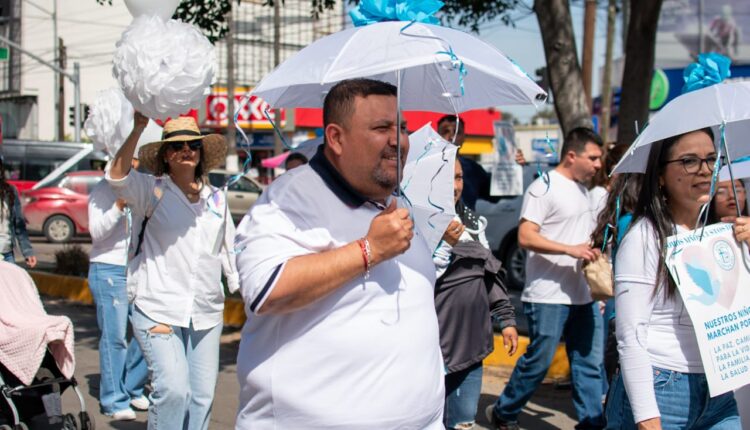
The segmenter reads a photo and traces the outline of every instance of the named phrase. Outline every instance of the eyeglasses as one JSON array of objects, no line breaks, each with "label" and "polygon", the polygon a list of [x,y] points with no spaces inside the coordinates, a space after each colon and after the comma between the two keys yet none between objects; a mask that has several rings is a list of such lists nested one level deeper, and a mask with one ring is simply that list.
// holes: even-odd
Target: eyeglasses
[{"label": "eyeglasses", "polygon": [[[712,155],[705,158],[700,158],[696,156],[689,156],[674,160],[670,160],[663,163],[664,164],[677,163],[681,163],[684,169],[687,174],[697,174],[701,170],[703,162],[705,163],[709,171],[713,173],[714,166],[718,158],[716,155]],[[721,160],[723,161],[724,157],[722,155]]]},{"label": "eyeglasses", "polygon": [[174,151],[179,151],[183,149],[186,144],[190,150],[195,151],[199,150],[202,146],[202,140],[194,140],[192,141],[172,141],[168,142],[170,149]]}]

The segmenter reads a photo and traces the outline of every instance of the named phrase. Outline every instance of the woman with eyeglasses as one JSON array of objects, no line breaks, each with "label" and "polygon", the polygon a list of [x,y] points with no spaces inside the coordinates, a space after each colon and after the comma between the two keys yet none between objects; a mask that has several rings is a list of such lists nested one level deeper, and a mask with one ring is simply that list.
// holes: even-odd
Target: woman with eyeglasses
[{"label": "woman with eyeglasses", "polygon": [[164,126],[162,140],[142,146],[139,153],[140,165],[155,175],[142,173],[130,168],[137,142],[149,119],[136,112],[133,131],[118,152],[106,177],[118,197],[123,198],[132,212],[136,229],[140,226],[140,235],[133,235],[135,257],[129,262],[128,287],[134,306],[131,323],[148,365],[152,383],[148,423],[148,429],[204,429],[208,427],[219,365],[219,342],[223,324],[224,290],[221,279],[222,267],[226,275],[230,291],[239,288],[233,251],[234,227],[223,192],[210,186],[206,177],[209,171],[222,163],[227,151],[225,139],[217,134],[202,136],[193,118],[182,117],[168,121]]},{"label": "woman with eyeglasses", "polygon": [[652,145],[641,189],[633,213],[632,225],[621,242],[615,259],[616,332],[620,357],[620,371],[613,379],[606,412],[608,429],[723,430],[740,429],[740,421],[733,393],[710,397],[694,329],[681,297],[664,264],[666,239],[672,235],[693,230],[700,211],[701,202],[710,191],[712,170],[717,158],[711,129],[701,129],[657,142]]}]

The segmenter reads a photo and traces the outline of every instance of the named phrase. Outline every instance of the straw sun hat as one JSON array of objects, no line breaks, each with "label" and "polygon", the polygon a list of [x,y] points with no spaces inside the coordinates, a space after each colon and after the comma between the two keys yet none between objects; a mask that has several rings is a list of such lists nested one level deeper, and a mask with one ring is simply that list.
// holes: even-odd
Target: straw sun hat
[{"label": "straw sun hat", "polygon": [[203,171],[207,172],[218,167],[224,163],[227,152],[227,145],[224,136],[217,134],[202,135],[193,117],[179,117],[170,120],[164,124],[162,135],[162,140],[147,144],[140,148],[138,156],[141,165],[150,172],[155,172],[158,165],[161,161],[157,159],[159,151],[164,143],[175,141],[181,141],[185,142],[197,140],[203,140]]}]

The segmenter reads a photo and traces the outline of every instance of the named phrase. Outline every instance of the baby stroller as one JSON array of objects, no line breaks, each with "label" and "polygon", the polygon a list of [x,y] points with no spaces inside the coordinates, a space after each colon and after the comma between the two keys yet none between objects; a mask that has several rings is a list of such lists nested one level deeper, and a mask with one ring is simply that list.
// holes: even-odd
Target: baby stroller
[{"label": "baby stroller", "polygon": [[[69,318],[62,316],[49,316],[45,311],[33,281],[24,270],[10,263],[0,262],[0,288],[3,298],[0,302],[0,430],[51,429],[94,429],[94,424],[86,411],[84,399],[73,376],[75,366],[73,342],[73,326]],[[73,388],[80,403],[80,412],[76,414],[63,411],[62,395],[69,387]]]}]

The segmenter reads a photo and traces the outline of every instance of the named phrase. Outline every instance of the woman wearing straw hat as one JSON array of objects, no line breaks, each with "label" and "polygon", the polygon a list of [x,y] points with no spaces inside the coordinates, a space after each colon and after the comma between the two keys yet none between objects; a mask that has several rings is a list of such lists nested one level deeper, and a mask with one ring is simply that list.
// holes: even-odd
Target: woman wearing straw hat
[{"label": "woman wearing straw hat", "polygon": [[224,292],[221,282],[221,269],[226,274],[230,291],[237,290],[238,284],[233,251],[234,225],[228,213],[224,192],[207,184],[206,174],[223,162],[227,149],[224,137],[215,134],[202,136],[193,118],[182,117],[168,121],[164,127],[161,141],[144,145],[139,152],[140,165],[155,175],[144,174],[130,168],[137,141],[148,122],[147,118],[136,111],[133,131],[117,154],[106,177],[117,195],[125,200],[133,213],[134,219],[142,220],[141,234],[135,240],[135,258],[130,262],[128,283],[135,306],[131,320],[135,336],[141,346],[151,374],[152,385],[149,429],[207,429],[218,371],[219,343],[223,318]]}]

